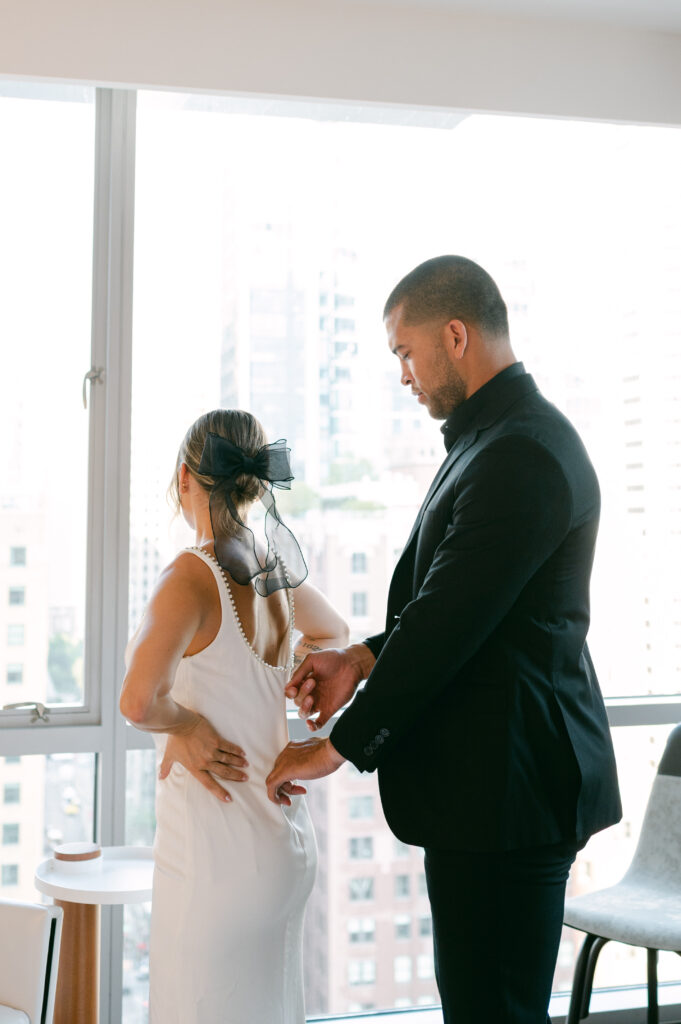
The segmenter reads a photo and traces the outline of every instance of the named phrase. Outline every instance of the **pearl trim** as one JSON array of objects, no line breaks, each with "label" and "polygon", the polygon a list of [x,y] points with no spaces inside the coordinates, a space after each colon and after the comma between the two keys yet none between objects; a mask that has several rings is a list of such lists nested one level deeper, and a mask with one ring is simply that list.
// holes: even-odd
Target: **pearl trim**
[{"label": "pearl trim", "polygon": [[287,587],[286,593],[289,609],[289,660],[287,665],[274,665],[265,661],[254,649],[247,637],[239,616],[226,572],[220,564],[214,554],[194,544],[188,549],[199,552],[211,560],[217,568],[225,584],[235,623],[244,643],[253,657],[265,667],[283,672],[291,672],[293,665],[293,637],[295,626],[294,605],[291,592]]}]

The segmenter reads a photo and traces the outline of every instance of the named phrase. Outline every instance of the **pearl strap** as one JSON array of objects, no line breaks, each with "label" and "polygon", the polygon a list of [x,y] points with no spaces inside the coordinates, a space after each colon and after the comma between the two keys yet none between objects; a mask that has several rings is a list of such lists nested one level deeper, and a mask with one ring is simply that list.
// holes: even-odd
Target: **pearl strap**
[{"label": "pearl strap", "polygon": [[232,610],[234,620],[243,641],[255,659],[266,667],[284,672],[291,672],[293,665],[293,636],[295,627],[294,606],[291,591],[287,587],[286,592],[289,609],[289,660],[287,666],[273,665],[265,661],[255,650],[247,637],[239,616],[226,572],[220,564],[214,554],[195,545],[188,549],[199,552],[212,561],[218,569],[225,584]]}]

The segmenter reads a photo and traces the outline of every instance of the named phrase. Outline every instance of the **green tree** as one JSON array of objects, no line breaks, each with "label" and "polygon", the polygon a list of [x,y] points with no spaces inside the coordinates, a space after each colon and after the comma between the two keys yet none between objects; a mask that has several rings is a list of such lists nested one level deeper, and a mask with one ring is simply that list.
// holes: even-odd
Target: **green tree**
[{"label": "green tree", "polygon": [[56,694],[60,699],[69,701],[77,699],[79,695],[79,684],[76,676],[77,666],[82,657],[83,649],[82,641],[74,641],[62,633],[58,633],[50,638],[48,654],[48,671],[53,688]]}]

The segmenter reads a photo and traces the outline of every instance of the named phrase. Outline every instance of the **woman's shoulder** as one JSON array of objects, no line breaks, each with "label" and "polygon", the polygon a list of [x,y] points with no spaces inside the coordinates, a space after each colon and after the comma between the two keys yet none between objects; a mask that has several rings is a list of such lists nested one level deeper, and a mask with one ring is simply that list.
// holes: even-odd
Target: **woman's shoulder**
[{"label": "woman's shoulder", "polygon": [[172,591],[180,589],[184,592],[188,589],[199,593],[212,592],[216,586],[214,574],[209,563],[197,553],[203,549],[182,549],[162,571],[157,582],[156,590]]}]

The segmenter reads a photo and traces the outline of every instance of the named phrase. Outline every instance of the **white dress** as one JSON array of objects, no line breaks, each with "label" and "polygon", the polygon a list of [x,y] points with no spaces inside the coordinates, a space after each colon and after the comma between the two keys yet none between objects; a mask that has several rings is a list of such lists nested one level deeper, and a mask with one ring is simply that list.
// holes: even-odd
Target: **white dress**
[{"label": "white dress", "polygon": [[[215,573],[223,615],[217,638],[200,653],[182,658],[171,692],[177,702],[202,714],[222,736],[242,747],[248,761],[248,781],[224,783],[234,802],[222,803],[176,762],[166,780],[157,781],[155,857],[150,948],[150,1021],[154,1024],[304,1024],[302,941],[304,907],[314,882],[317,861],[314,833],[303,797],[292,797],[291,808],[270,803],[264,783],[276,757],[288,741],[284,688],[290,675],[292,654],[286,667],[267,665],[249,645],[238,618],[227,580],[213,556],[191,548]],[[167,737],[159,733],[155,737],[160,765]]]}]

